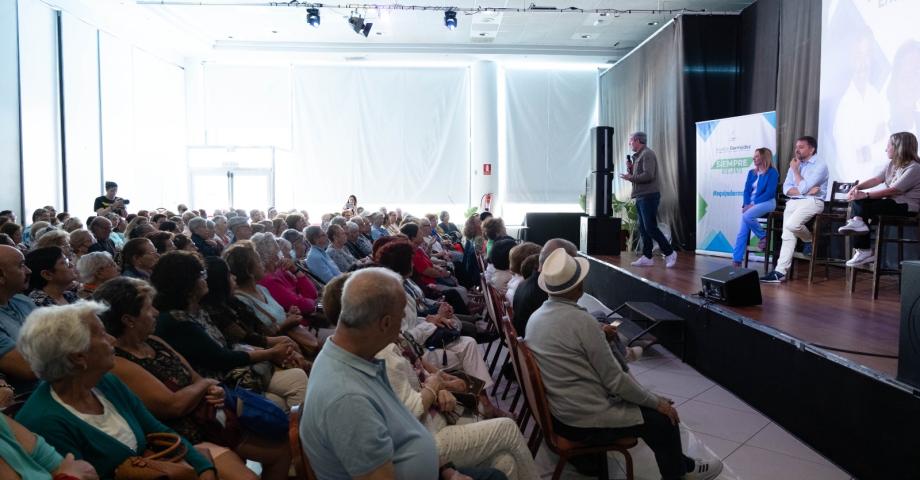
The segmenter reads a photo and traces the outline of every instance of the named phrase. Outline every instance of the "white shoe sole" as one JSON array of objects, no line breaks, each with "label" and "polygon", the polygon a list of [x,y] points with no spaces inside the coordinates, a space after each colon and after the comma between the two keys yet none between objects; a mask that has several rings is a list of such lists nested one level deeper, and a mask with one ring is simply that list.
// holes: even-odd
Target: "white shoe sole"
[{"label": "white shoe sole", "polygon": [[850,266],[850,267],[863,265],[864,264],[873,262],[875,259],[875,255],[868,257],[855,262],[851,260],[846,262],[846,266]]},{"label": "white shoe sole", "polygon": [[848,235],[859,235],[868,234],[870,230],[866,227],[862,228],[849,228],[841,227],[838,231],[839,234]]}]

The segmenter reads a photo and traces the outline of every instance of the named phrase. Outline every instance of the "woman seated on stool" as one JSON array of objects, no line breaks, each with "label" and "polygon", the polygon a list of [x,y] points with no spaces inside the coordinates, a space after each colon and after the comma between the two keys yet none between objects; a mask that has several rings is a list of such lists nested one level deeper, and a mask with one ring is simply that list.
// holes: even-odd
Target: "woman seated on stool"
[{"label": "woman seated on stool", "polygon": [[776,209],[775,199],[779,175],[772,162],[773,154],[769,148],[757,148],[753,156],[753,167],[748,173],[744,188],[741,223],[738,235],[734,244],[733,259],[733,266],[740,266],[744,256],[750,233],[758,237],[758,248],[764,250],[766,246],[766,233],[760,225],[757,220]]},{"label": "woman seated on stool", "polygon": [[[848,199],[851,203],[853,216],[846,225],[837,229],[841,234],[858,235],[854,240],[854,256],[846,262],[846,266],[855,266],[874,261],[875,256],[870,247],[869,231],[866,220],[882,215],[906,216],[920,210],[920,158],[918,158],[918,140],[912,133],[905,132],[891,134],[886,150],[890,163],[877,175],[853,186],[849,192]],[[887,188],[869,191],[864,190],[882,184]]]}]

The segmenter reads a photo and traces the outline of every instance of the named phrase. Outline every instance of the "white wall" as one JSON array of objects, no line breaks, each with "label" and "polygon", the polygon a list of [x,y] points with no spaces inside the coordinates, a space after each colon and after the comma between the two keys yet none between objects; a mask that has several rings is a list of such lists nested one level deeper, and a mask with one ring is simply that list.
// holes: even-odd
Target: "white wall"
[{"label": "white wall", "polygon": [[22,218],[20,179],[21,172],[20,159],[19,85],[19,75],[17,33],[17,3],[13,1],[0,2],[0,92],[4,92],[0,97],[0,169],[4,176],[3,187],[0,191],[0,210],[10,209],[18,216],[17,221]]}]

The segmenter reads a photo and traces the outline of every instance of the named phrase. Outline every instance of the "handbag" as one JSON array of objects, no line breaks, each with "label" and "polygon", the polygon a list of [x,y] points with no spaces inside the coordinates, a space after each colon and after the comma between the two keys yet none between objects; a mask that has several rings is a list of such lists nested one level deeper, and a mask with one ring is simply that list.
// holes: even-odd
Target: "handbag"
[{"label": "handbag", "polygon": [[461,334],[459,330],[447,327],[439,326],[435,330],[425,341],[425,347],[429,349],[434,349],[443,348],[460,338]]},{"label": "handbag", "polygon": [[241,426],[251,433],[272,439],[286,438],[289,423],[287,414],[279,407],[262,396],[245,389],[237,387],[233,388],[225,386],[225,404],[231,406]]},{"label": "handbag", "polygon": [[203,399],[199,405],[192,413],[195,424],[199,426],[204,439],[234,450],[242,440],[242,434],[239,421],[234,409],[226,404],[221,408],[217,408]]},{"label": "handbag", "polygon": [[198,476],[194,469],[184,461],[187,451],[186,447],[180,436],[174,433],[161,432],[148,434],[146,438],[148,447],[143,456],[132,456],[123,461],[115,470],[115,480],[196,480]]},{"label": "handbag", "polygon": [[[224,381],[228,384],[241,387],[259,392],[264,392],[268,387],[274,373],[274,366],[271,362],[265,361],[261,361],[245,366],[235,368],[230,370],[224,377]],[[232,348],[237,351],[243,351],[247,352],[252,351],[253,347],[243,344],[238,344]]]}]

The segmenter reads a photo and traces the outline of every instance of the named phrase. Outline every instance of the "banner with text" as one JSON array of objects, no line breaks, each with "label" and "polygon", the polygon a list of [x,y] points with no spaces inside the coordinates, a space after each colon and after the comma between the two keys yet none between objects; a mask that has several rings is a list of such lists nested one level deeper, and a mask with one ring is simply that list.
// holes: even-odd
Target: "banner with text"
[{"label": "banner with text", "polygon": [[720,255],[730,255],[740,226],[743,191],[748,171],[752,167],[754,149],[765,147],[774,152],[774,166],[776,162],[776,112],[768,112],[696,123],[697,193],[697,252]]}]

